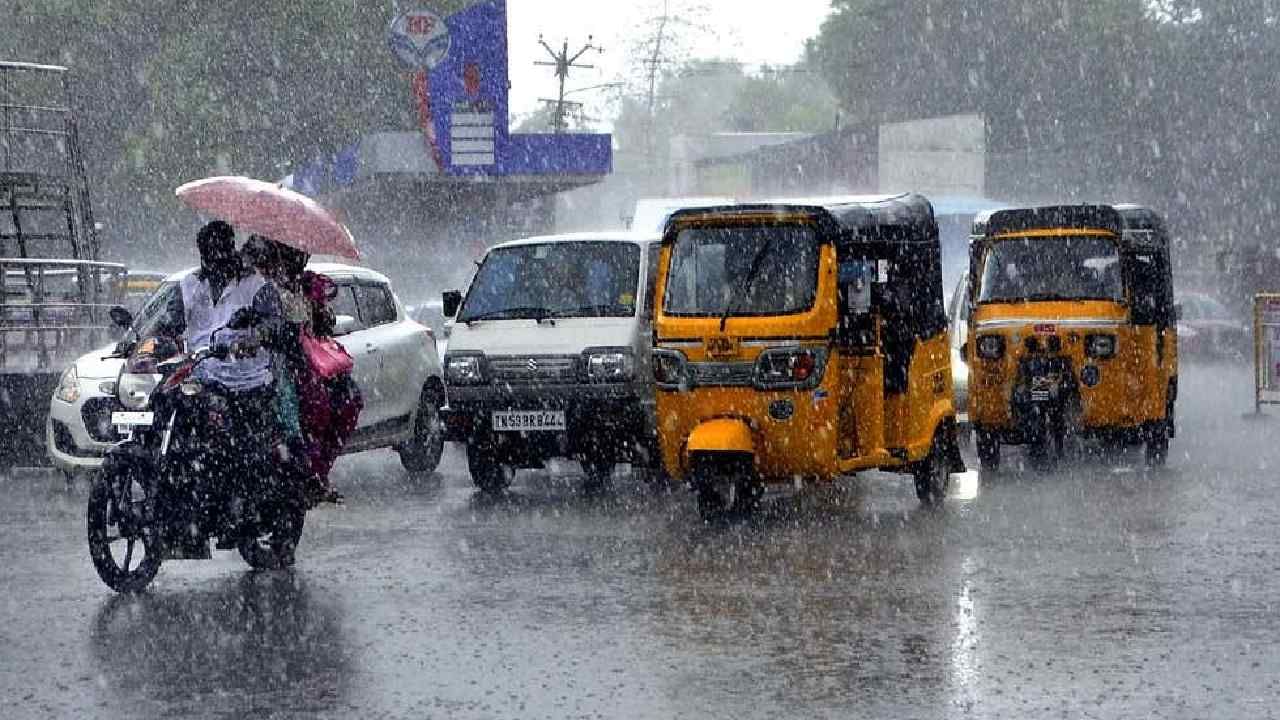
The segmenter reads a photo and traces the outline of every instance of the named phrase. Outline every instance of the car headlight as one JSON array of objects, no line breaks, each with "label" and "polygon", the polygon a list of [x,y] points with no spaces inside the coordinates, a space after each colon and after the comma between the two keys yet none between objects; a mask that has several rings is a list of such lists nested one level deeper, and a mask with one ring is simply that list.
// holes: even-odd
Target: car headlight
[{"label": "car headlight", "polygon": [[755,366],[755,382],[758,387],[766,389],[779,389],[783,388],[806,389],[818,386],[821,382],[825,370],[826,352],[825,348],[781,348],[767,350],[758,357]]},{"label": "car headlight", "polygon": [[1107,359],[1115,356],[1117,349],[1117,339],[1115,335],[1109,334],[1090,334],[1086,336],[1085,348],[1087,357],[1099,359]]},{"label": "car headlight", "polygon": [[447,354],[445,364],[446,382],[458,385],[476,385],[485,383],[484,355],[479,354]]},{"label": "car headlight", "polygon": [[128,410],[143,410],[148,406],[151,393],[159,383],[160,376],[154,374],[132,373],[122,373],[117,384],[117,396],[121,404]]},{"label": "car headlight", "polygon": [[1003,356],[1005,349],[1005,342],[1003,336],[997,335],[985,335],[978,338],[976,345],[978,357],[989,360],[996,360]]},{"label": "car headlight", "polygon": [[61,401],[70,404],[75,402],[80,398],[79,380],[75,365],[72,363],[62,375],[55,392],[55,397]]},{"label": "car headlight", "polygon": [[655,382],[658,387],[664,389],[687,389],[689,385],[687,373],[687,358],[681,351],[659,348],[653,348],[651,356],[651,364]]},{"label": "car headlight", "polygon": [[628,348],[590,348],[584,351],[584,365],[586,377],[589,382],[621,382],[631,380],[634,375],[635,363],[632,351]]}]

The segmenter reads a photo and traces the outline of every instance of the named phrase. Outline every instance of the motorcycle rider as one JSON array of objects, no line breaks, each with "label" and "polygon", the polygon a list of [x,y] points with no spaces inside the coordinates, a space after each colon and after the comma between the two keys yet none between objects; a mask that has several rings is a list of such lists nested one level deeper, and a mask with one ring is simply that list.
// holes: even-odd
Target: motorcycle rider
[{"label": "motorcycle rider", "polygon": [[[234,229],[225,222],[215,220],[205,225],[196,236],[201,268],[183,279],[168,310],[169,330],[184,341],[188,350],[217,344],[234,348],[225,359],[211,358],[198,365],[193,376],[204,383],[221,387],[226,400],[227,437],[214,444],[223,450],[212,461],[215,482],[211,488],[232,502],[254,498],[260,490],[257,479],[263,475],[261,462],[270,462],[276,419],[274,386],[270,352],[261,343],[265,339],[270,345],[282,322],[281,302],[276,287],[251,268],[245,268],[236,250]],[[236,524],[250,516],[252,507],[230,507],[231,523]],[[235,526],[220,539],[219,547],[233,547]]]}]

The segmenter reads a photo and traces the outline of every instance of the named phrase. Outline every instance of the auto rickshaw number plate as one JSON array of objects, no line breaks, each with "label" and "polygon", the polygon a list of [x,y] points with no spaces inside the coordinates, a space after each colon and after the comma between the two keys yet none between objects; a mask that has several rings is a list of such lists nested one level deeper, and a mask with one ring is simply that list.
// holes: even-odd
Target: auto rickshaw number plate
[{"label": "auto rickshaw number plate", "polygon": [[539,431],[563,431],[567,430],[565,411],[496,411],[491,414],[493,431],[502,432]]},{"label": "auto rickshaw number plate", "polygon": [[1032,379],[1030,395],[1033,402],[1046,402],[1052,400],[1057,393],[1058,379],[1054,376],[1037,376]]}]

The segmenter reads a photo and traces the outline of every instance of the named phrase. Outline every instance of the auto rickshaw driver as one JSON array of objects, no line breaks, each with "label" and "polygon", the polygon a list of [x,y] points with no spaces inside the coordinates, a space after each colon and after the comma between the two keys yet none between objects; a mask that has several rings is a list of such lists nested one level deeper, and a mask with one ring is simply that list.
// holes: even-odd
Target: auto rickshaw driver
[{"label": "auto rickshaw driver", "polygon": [[929,202],[916,194],[886,197],[841,199],[813,204],[743,205],[680,211],[669,219],[664,236],[656,288],[654,370],[658,391],[659,441],[667,473],[692,485],[704,518],[749,509],[767,484],[791,484],[797,477],[828,481],[847,473],[876,468],[913,474],[917,496],[928,504],[943,500],[949,473],[963,468],[954,438],[955,422],[937,227]]}]

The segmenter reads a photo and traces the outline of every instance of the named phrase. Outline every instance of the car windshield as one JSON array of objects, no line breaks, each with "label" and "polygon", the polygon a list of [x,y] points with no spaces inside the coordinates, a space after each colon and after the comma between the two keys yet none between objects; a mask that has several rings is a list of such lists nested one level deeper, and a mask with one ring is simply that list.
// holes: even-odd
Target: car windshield
[{"label": "car windshield", "polygon": [[531,319],[590,317],[631,317],[636,311],[640,258],[639,246],[630,242],[586,240],[523,244],[495,249],[489,253],[479,269],[457,321],[466,322],[487,319]]},{"label": "car windshield", "polygon": [[666,314],[695,316],[790,314],[805,311],[813,305],[817,289],[818,247],[815,228],[801,225],[770,225],[765,226],[693,228],[682,230],[674,241],[663,306]]},{"label": "car windshield", "polygon": [[1113,238],[1091,235],[1001,239],[994,242],[984,257],[978,302],[992,302],[1093,299],[1118,301],[1123,298],[1118,245]]}]

